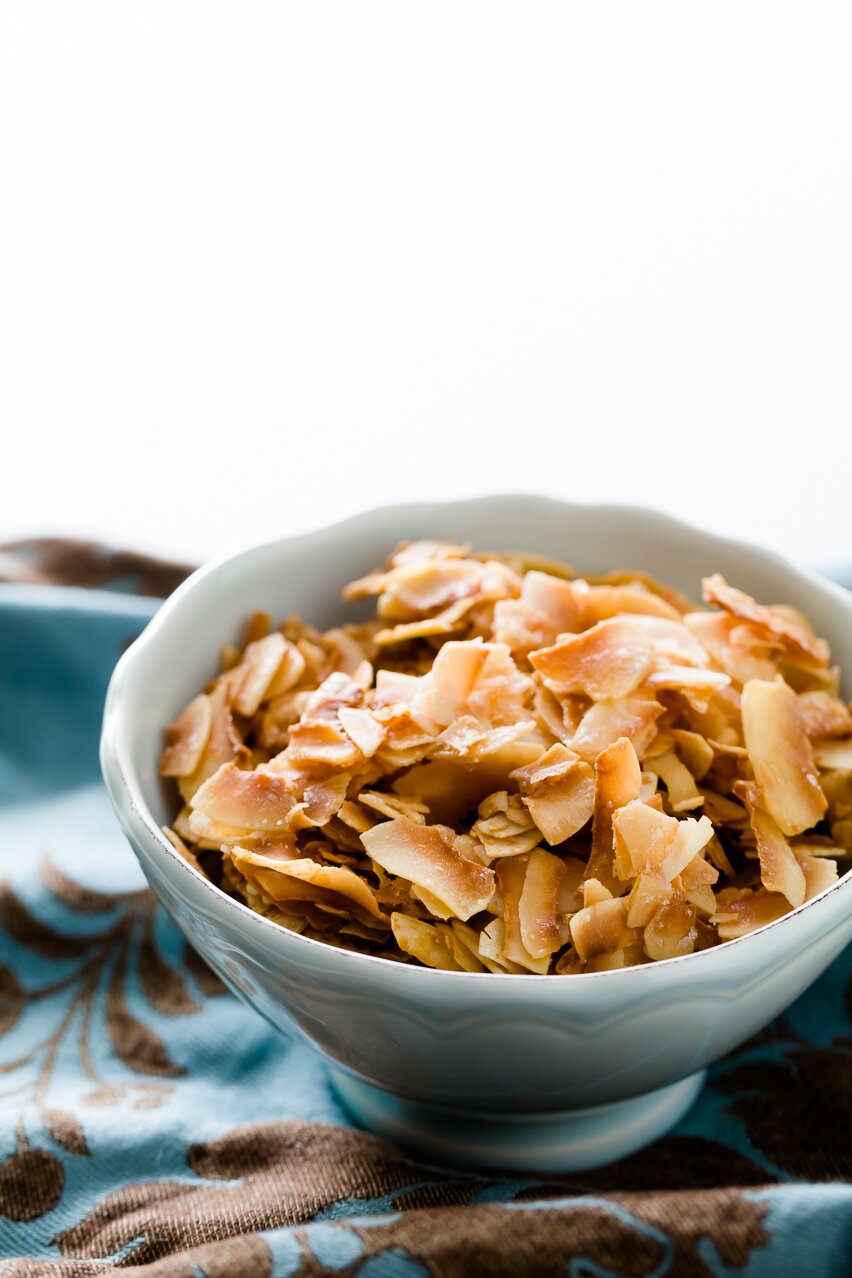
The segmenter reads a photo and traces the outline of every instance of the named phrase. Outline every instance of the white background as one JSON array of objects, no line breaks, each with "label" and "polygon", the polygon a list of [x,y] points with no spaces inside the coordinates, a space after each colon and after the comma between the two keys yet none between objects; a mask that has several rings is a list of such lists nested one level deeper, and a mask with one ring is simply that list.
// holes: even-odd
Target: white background
[{"label": "white background", "polygon": [[772,545],[800,560],[851,560],[852,351],[852,9],[844,2],[524,2],[254,3],[23,3],[0,9],[0,538],[66,531],[194,559],[386,501],[511,489],[538,490],[574,498],[640,501]]}]

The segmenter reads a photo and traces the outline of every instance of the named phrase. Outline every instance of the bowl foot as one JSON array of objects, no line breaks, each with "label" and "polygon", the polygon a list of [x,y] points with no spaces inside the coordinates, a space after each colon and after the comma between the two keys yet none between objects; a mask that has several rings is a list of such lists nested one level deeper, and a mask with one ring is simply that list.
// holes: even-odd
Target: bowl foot
[{"label": "bowl foot", "polygon": [[677,1123],[694,1102],[704,1082],[705,1071],[701,1071],[658,1090],[614,1103],[570,1111],[517,1114],[449,1110],[400,1099],[353,1076],[331,1069],[332,1082],[339,1099],[360,1125],[401,1145],[431,1162],[551,1173],[581,1171],[612,1162],[635,1151],[663,1135]]}]

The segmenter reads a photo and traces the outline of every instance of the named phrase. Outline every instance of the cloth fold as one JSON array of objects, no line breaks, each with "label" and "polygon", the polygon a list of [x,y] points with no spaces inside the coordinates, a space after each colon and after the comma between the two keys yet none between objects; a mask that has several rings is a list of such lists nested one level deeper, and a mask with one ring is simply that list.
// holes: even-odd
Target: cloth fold
[{"label": "cloth fold", "polygon": [[[225,1275],[329,1275],[469,1278],[559,1273],[651,1277],[736,1274],[757,1278],[807,1272],[811,1278],[831,1278],[852,1268],[852,954],[847,953],[780,1019],[712,1069],[704,1093],[673,1135],[621,1162],[593,1172],[557,1178],[447,1170],[425,1165],[385,1141],[354,1128],[331,1094],[322,1065],[306,1047],[282,1038],[226,992],[155,903],[110,810],[98,773],[97,742],[104,691],[114,662],[186,569],[91,547],[80,553],[28,544],[0,552],[0,575],[38,583],[0,586],[0,1273],[21,1278],[122,1274],[159,1278],[221,1278]],[[54,589],[56,581],[96,582],[97,590]]]}]

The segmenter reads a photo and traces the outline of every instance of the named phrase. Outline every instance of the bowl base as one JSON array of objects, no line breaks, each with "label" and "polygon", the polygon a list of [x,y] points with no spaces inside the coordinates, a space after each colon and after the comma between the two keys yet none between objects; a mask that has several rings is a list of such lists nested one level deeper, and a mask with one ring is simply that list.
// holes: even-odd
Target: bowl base
[{"label": "bowl base", "polygon": [[690,1108],[702,1087],[706,1071],[701,1071],[660,1089],[614,1103],[577,1110],[506,1115],[498,1112],[456,1111],[404,1100],[350,1075],[331,1069],[332,1084],[341,1102],[361,1126],[404,1147],[434,1163],[550,1173],[582,1171],[617,1160],[641,1148],[669,1131]]}]

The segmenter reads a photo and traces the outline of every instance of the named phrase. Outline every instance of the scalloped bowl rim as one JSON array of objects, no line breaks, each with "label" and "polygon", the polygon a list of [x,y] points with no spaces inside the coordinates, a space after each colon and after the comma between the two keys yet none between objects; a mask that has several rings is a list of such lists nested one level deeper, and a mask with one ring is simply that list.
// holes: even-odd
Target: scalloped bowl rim
[{"label": "scalloped bowl rim", "polygon": [[[345,535],[347,528],[368,522],[394,519],[436,508],[472,508],[498,501],[506,503],[536,503],[564,509],[587,510],[701,536],[709,543],[739,550],[782,569],[789,577],[823,591],[852,613],[852,595],[844,588],[783,558],[780,554],[743,539],[717,534],[653,508],[630,504],[566,501],[530,493],[501,493],[446,501],[399,503],[376,507],[290,536],[267,539],[218,556],[192,573],[163,603],[141,633],[120,658],[111,677],[106,700],[101,741],[101,762],[106,785],[117,811],[124,800],[161,853],[179,870],[214,895],[217,908],[227,910],[245,930],[259,929],[259,935],[320,951],[324,956],[341,955],[353,965],[353,975],[361,963],[407,974],[400,979],[433,982],[472,980],[479,986],[506,988],[508,981],[552,985],[553,976],[536,974],[447,971],[396,962],[383,957],[335,947],[283,927],[230,896],[190,865],[166,838],[146,804],[139,785],[122,758],[120,735],[121,702],[124,686],[141,651],[153,643],[187,599],[225,568],[278,548],[293,548],[318,536]],[[708,949],[640,965],[576,975],[585,984],[592,979],[613,981],[651,978],[652,973],[688,962],[724,961],[724,954],[746,956],[742,947],[755,946],[769,931],[791,925],[807,911],[823,907],[835,894],[852,892],[852,869],[813,898],[755,931]]]}]

